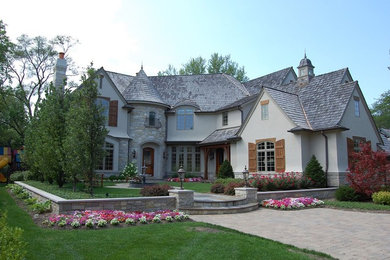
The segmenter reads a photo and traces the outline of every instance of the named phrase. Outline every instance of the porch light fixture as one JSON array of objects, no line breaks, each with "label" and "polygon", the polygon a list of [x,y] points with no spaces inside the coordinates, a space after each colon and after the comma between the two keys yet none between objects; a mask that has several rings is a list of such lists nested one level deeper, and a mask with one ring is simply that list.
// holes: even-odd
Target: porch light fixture
[{"label": "porch light fixture", "polygon": [[132,157],[135,158],[136,158],[136,150],[134,148],[132,152]]},{"label": "porch light fixture", "polygon": [[245,182],[245,187],[246,187],[250,186],[248,185],[249,171],[248,172],[246,165],[245,168],[243,172],[242,172]]},{"label": "porch light fixture", "polygon": [[182,191],[183,189],[183,185],[184,177],[186,172],[183,168],[183,166],[180,166],[179,170],[178,171],[179,178],[180,178],[181,185],[180,187]]}]

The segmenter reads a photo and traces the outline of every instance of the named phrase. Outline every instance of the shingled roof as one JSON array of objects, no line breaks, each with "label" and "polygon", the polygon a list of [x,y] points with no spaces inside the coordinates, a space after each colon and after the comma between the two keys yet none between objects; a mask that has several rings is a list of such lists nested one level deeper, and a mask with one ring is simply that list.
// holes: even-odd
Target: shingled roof
[{"label": "shingled roof", "polygon": [[129,86],[134,77],[129,75],[119,73],[108,71],[105,72],[109,75],[109,76],[117,88],[122,94],[128,85]]},{"label": "shingled roof", "polygon": [[260,92],[262,86],[272,87],[276,87],[281,86],[288,73],[292,68],[293,67],[289,67],[284,69],[283,69],[266,75],[261,77],[259,77],[244,83],[244,85],[247,89],[251,95],[256,94]]},{"label": "shingled roof", "polygon": [[141,66],[141,69],[126,88],[122,94],[127,101],[134,102],[149,102],[162,104],[166,104],[161,97],[160,94],[156,89],[153,84],[144,71]]},{"label": "shingled roof", "polygon": [[228,140],[234,138],[238,137],[236,135],[238,131],[240,128],[240,126],[236,127],[222,129],[218,129],[216,130],[207,137],[201,142],[198,144],[203,145],[217,144],[220,143],[228,142],[231,140]]},{"label": "shingled roof", "polygon": [[150,78],[157,90],[160,94],[165,103],[173,107],[184,100],[197,104],[201,111],[215,111],[222,107],[234,102],[247,96],[249,96],[249,93],[243,85],[231,76],[224,74],[203,74],[201,75],[186,75],[164,76],[154,76]]}]

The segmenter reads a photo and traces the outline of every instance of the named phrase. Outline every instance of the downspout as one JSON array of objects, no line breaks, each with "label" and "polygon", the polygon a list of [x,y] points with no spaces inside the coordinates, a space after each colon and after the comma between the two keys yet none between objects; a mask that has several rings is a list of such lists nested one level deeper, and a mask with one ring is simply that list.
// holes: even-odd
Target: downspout
[{"label": "downspout", "polygon": [[321,131],[322,136],[325,138],[325,171],[326,183],[328,183],[328,168],[329,164],[328,147],[328,138],[325,134],[324,131]]}]

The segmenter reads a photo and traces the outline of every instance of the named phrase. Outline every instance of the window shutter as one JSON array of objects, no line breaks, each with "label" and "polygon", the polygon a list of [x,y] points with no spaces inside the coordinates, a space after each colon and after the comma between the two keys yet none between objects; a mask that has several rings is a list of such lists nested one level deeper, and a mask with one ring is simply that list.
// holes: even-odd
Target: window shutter
[{"label": "window shutter", "polygon": [[275,160],[276,160],[275,164],[275,168],[276,172],[285,172],[285,140],[283,139],[276,141],[275,146]]},{"label": "window shutter", "polygon": [[118,107],[118,100],[112,100],[111,102],[110,100],[109,113],[109,121],[108,125],[116,127],[117,125]]},{"label": "window shutter", "polygon": [[347,138],[347,144],[348,160],[348,167],[349,169],[352,165],[352,155],[354,152],[354,143],[353,139],[349,138]]},{"label": "window shutter", "polygon": [[248,171],[251,172],[257,172],[257,168],[256,151],[256,144],[254,143],[248,143],[248,160],[249,158],[248,167]]}]

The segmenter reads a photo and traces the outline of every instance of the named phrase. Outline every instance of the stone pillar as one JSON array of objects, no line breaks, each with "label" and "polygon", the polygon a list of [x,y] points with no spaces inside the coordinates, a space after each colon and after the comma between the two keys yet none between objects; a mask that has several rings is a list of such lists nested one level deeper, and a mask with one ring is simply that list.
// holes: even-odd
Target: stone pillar
[{"label": "stone pillar", "polygon": [[189,208],[193,207],[194,203],[194,191],[190,190],[178,190],[174,189],[176,190],[169,190],[169,196],[173,196],[176,197],[176,208],[179,209],[185,208]]},{"label": "stone pillar", "polygon": [[257,203],[257,188],[241,187],[239,188],[235,188],[235,196],[242,197],[244,197],[247,201],[247,203]]}]

